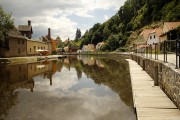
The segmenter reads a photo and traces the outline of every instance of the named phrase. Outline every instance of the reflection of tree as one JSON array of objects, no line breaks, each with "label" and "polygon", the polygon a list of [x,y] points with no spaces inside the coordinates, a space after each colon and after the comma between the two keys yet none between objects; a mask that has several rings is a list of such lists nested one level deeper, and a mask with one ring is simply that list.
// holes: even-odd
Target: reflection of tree
[{"label": "reflection of tree", "polygon": [[99,84],[103,84],[108,86],[114,91],[119,94],[120,97],[127,105],[132,106],[132,95],[131,88],[130,77],[128,68],[127,63],[123,60],[119,61],[121,62],[117,62],[114,60],[110,60],[104,59],[102,60],[105,66],[104,68],[101,68],[96,65],[92,66],[85,65],[83,68],[83,72],[87,75],[94,80],[95,83]]},{"label": "reflection of tree", "polygon": [[0,119],[4,119],[2,118],[1,117],[4,117],[8,115],[8,112],[10,108],[16,104],[17,100],[18,92],[15,92],[14,89],[9,89],[11,88],[10,85],[10,72],[8,71],[6,71],[6,67],[5,66],[1,66],[0,69],[0,77],[1,75],[0,83]]},{"label": "reflection of tree", "polygon": [[8,114],[9,109],[11,109],[11,107],[16,105],[18,93],[16,90],[16,92],[13,90],[6,89],[2,91],[0,91],[0,117],[1,115],[0,120],[1,118],[1,117],[9,115]]},{"label": "reflection of tree", "polygon": [[0,77],[1,75],[0,84],[0,119],[4,119],[1,117],[4,117],[8,115],[8,112],[11,108],[12,107],[16,105],[18,98],[18,91],[16,91],[16,89],[21,88],[31,89],[31,91],[33,91],[34,83],[33,79],[31,78],[28,79],[28,75],[27,72],[28,68],[27,64],[19,64],[17,65],[10,65],[0,66]]},{"label": "reflection of tree", "polygon": [[122,59],[118,60],[118,62],[114,60],[107,59],[98,59],[98,62],[102,64],[106,67],[98,67],[98,65],[94,64],[95,65],[82,64],[85,62],[79,61],[74,57],[70,57],[68,61],[72,61],[68,65],[75,68],[77,73],[78,78],[80,79],[82,75],[82,71],[87,75],[85,76],[92,78],[96,84],[103,84],[108,86],[114,91],[119,94],[120,97],[127,105],[132,106],[132,98],[131,85],[130,80],[129,69],[128,65],[126,61]]}]

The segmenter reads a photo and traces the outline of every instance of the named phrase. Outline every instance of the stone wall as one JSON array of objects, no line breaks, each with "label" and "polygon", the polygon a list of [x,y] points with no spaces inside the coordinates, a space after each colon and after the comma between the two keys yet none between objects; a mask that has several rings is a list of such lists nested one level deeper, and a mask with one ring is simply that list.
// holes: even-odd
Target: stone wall
[{"label": "stone wall", "polygon": [[[149,59],[139,56],[135,55],[131,55],[132,59],[136,61],[142,68],[144,68],[147,73],[152,77],[154,81],[158,83],[158,84],[160,87],[174,103],[178,108],[179,110],[180,108],[180,70],[174,68],[176,67],[170,64],[166,63],[165,63],[161,61]],[[158,72],[154,72],[157,70],[158,70]],[[157,82],[156,79],[156,77],[157,78]],[[157,74],[157,77],[156,76]]]}]

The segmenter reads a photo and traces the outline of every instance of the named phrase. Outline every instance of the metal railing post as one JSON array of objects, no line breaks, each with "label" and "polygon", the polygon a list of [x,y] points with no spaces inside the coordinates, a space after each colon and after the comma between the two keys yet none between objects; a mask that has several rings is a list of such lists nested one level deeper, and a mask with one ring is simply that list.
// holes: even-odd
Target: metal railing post
[{"label": "metal railing post", "polygon": [[164,63],[165,61],[165,40],[164,42]]},{"label": "metal railing post", "polygon": [[177,44],[178,41],[176,39],[176,70],[178,67],[178,42]]}]

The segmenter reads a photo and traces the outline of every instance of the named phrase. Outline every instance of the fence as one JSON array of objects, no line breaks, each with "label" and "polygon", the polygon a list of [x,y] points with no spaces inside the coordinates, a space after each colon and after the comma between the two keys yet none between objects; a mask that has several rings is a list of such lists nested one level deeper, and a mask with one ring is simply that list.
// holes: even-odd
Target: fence
[{"label": "fence", "polygon": [[158,44],[158,43],[153,44],[155,45],[150,45],[143,48],[141,48],[137,50],[136,51],[135,53],[139,55],[143,56],[150,59],[153,59],[152,55],[153,57],[154,55],[154,59],[157,60],[158,60],[159,54],[159,53],[163,53],[163,58],[164,62],[168,62],[168,54],[173,53],[171,54],[175,54],[176,59],[175,63],[174,63],[177,69],[180,68],[180,39],[175,39],[177,40],[168,40]]}]

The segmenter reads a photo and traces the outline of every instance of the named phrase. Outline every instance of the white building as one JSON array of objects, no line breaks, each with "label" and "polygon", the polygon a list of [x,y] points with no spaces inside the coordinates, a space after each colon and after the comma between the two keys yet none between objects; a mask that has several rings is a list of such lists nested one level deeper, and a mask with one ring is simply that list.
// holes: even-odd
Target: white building
[{"label": "white building", "polygon": [[147,40],[147,45],[154,45],[155,43],[159,43],[160,41],[160,36],[162,33],[162,28],[158,28],[154,29],[151,33],[149,33]]},{"label": "white building", "polygon": [[99,51],[100,51],[101,47],[106,43],[102,42],[99,42],[96,46],[96,50]]}]

